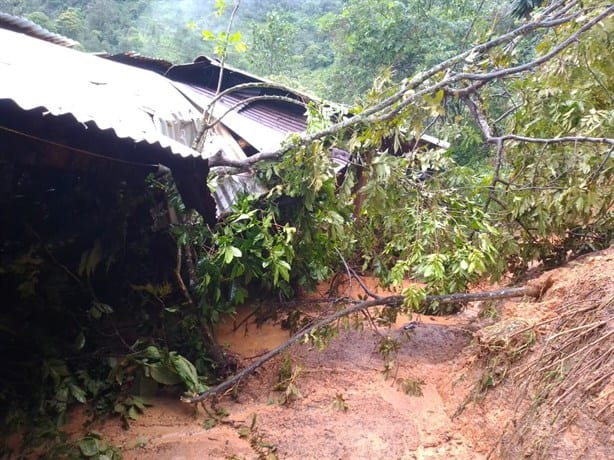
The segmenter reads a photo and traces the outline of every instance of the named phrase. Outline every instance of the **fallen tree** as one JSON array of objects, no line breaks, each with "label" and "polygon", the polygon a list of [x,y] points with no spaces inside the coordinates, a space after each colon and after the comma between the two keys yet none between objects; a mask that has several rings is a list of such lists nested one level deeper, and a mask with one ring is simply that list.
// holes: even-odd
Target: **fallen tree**
[{"label": "fallen tree", "polygon": [[[215,310],[223,301],[235,302],[233,296],[239,291],[240,302],[248,296],[246,284],[257,278],[264,287],[291,296],[295,284],[310,285],[330,277],[338,265],[337,248],[353,263],[394,285],[409,277],[425,282],[432,293],[460,292],[482,276],[496,277],[505,272],[521,273],[534,259],[553,265],[571,255],[607,246],[612,230],[609,214],[614,197],[611,186],[613,140],[609,126],[610,61],[601,57],[609,52],[608,28],[614,13],[612,4],[601,0],[586,2],[560,0],[550,2],[526,21],[420,73],[398,80],[383,75],[361,105],[332,115],[325,105],[309,104],[311,124],[305,133],[293,135],[275,151],[261,151],[242,160],[229,159],[221,150],[208,159],[210,166],[226,176],[251,171],[269,190],[265,196],[238,203],[214,231],[198,228],[186,238],[195,249],[203,267],[190,281],[199,285],[198,296]],[[447,138],[459,123],[466,125],[485,152],[476,171],[457,166],[448,152],[419,151],[417,140],[409,150],[398,147],[429,132]],[[351,153],[346,172],[339,178],[331,168],[329,150],[335,146]],[[208,108],[201,134],[224,117],[212,121]],[[258,89],[262,82],[227,90]],[[570,106],[583,108],[568,122]],[[578,92],[574,82],[587,82]],[[205,226],[193,220],[192,227]],[[232,292],[226,299],[220,292]]]},{"label": "fallen tree", "polygon": [[[340,310],[326,318],[318,321],[304,328],[292,336],[289,340],[265,354],[248,366],[223,382],[197,395],[182,398],[183,402],[193,404],[201,402],[208,398],[218,396],[238,385],[242,380],[252,374],[260,367],[308,335],[342,318],[374,307],[399,308],[406,300],[405,296],[399,295],[380,297],[369,300],[358,302]],[[428,295],[424,298],[423,303],[464,303],[526,296],[536,298],[540,297],[551,286],[550,279],[542,285],[530,285],[522,287],[508,288],[494,291],[470,293],[461,293],[446,295]]]},{"label": "fallen tree", "polygon": [[[611,124],[611,61],[602,57],[608,54],[614,5],[600,0],[588,2],[553,0],[526,21],[424,71],[397,81],[387,74],[377,81],[361,105],[333,114],[317,104],[309,104],[310,124],[305,133],[293,135],[276,151],[262,151],[242,160],[227,159],[222,150],[209,159],[210,166],[227,175],[251,172],[269,191],[261,196],[240,197],[233,210],[213,230],[191,219],[183,239],[190,242],[199,271],[191,276],[203,317],[214,322],[255,293],[274,292],[284,298],[292,297],[297,286],[306,289],[330,277],[341,268],[339,261],[376,275],[385,284],[399,286],[407,277],[422,282],[433,295],[421,300],[418,311],[441,314],[452,311],[444,306],[472,300],[463,294],[469,284],[485,277],[496,278],[506,272],[521,275],[533,261],[554,265],[573,255],[607,246],[614,232],[611,210],[614,203]],[[446,137],[457,123],[470,127],[484,149],[476,169],[461,168],[446,151],[420,151],[416,140],[411,148],[403,148],[428,132]],[[411,299],[387,296],[349,307],[319,325],[312,325],[284,347],[340,317],[375,306],[395,306]],[[336,146],[350,153],[349,163],[341,178],[331,166],[329,151]],[[259,366],[255,363],[232,379],[236,382]],[[220,121],[206,115],[203,130]],[[225,391],[215,386],[208,395]]]},{"label": "fallen tree", "polygon": [[[410,78],[404,79],[390,95],[357,113],[314,133],[306,133],[298,136],[291,142],[286,143],[277,150],[258,153],[243,160],[235,160],[225,157],[221,151],[209,160],[210,167],[229,167],[244,171],[263,161],[279,161],[284,154],[298,147],[310,145],[317,141],[341,134],[348,129],[358,129],[362,126],[392,121],[413,105],[424,105],[426,98],[441,91],[446,97],[463,98],[483,133],[486,143],[496,144],[500,150],[506,141],[533,142],[542,144],[590,142],[614,146],[614,137],[566,136],[547,138],[536,138],[511,134],[492,136],[493,129],[485,114],[477,112],[475,97],[481,100],[480,95],[488,84],[520,75],[533,70],[555,58],[580,40],[582,36],[614,13],[614,5],[594,1],[584,9],[577,0],[552,2],[531,20],[504,34],[470,48],[466,51]],[[573,33],[554,44],[548,52],[520,64],[507,67],[492,66],[487,58],[489,52],[506,46],[505,52],[511,53],[523,39],[535,38],[539,34],[558,28],[559,26],[584,21]],[[205,122],[202,127],[203,134],[211,125]],[[476,69],[466,66],[475,62],[480,62]],[[209,120],[211,115],[207,109],[204,116]],[[252,97],[249,102],[258,101],[259,97]],[[585,16],[589,11],[595,14],[591,17]],[[261,96],[263,101],[271,96]],[[239,87],[230,91],[243,89]],[[481,68],[487,71],[477,71]],[[464,70],[458,71],[459,66]]]}]

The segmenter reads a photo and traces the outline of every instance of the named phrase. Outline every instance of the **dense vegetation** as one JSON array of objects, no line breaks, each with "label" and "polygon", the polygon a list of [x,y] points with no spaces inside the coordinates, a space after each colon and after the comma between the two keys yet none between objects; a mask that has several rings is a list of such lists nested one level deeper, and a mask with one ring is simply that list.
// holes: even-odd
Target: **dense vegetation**
[{"label": "dense vegetation", "polygon": [[[229,63],[262,76],[268,76],[294,83],[337,102],[350,101],[364,93],[378,74],[386,68],[392,69],[399,78],[425,68],[464,49],[468,45],[511,25],[510,7],[491,0],[390,1],[386,0],[321,0],[299,1],[243,0],[234,21],[234,29],[240,31],[248,47],[248,53],[237,53],[230,49]],[[213,2],[193,0],[170,1],[166,0],[97,0],[91,1],[1,0],[0,10],[27,17],[48,29],[78,40],[85,50],[94,52],[105,51],[114,53],[136,51],[148,56],[164,58],[176,62],[189,62],[202,53],[212,55],[215,43],[203,39],[202,30],[217,34],[226,30],[230,7],[222,14],[217,14]]]},{"label": "dense vegetation", "polygon": [[[427,293],[463,292],[473,281],[510,272],[520,277],[535,260],[551,267],[577,254],[609,245],[614,232],[613,205],[614,62],[611,45],[614,32],[612,4],[602,0],[556,2],[541,16],[530,17],[535,0],[503,4],[489,0],[393,1],[368,0],[283,2],[243,0],[235,25],[248,49],[240,53],[218,39],[228,24],[229,7],[223,14],[204,1],[0,1],[0,9],[27,16],[46,27],[79,40],[87,50],[134,51],[182,62],[202,53],[223,55],[231,64],[304,87],[336,101],[354,101],[346,108],[310,105],[308,134],[293,137],[282,149],[251,158],[242,166],[253,169],[269,192],[261,197],[245,196],[214,230],[183,209],[170,183],[158,183],[179,212],[181,223],[172,230],[184,257],[182,274],[191,293],[184,296],[171,274],[150,273],[150,279],[138,279],[122,300],[145,324],[125,351],[106,350],[104,367],[92,344],[88,363],[66,360],[62,345],[44,337],[34,350],[52,350],[40,364],[37,410],[61,416],[71,401],[95,400],[101,408],[112,408],[128,420],[143,407],[137,391],[148,383],[183,384],[192,394],[201,392],[223,367],[224,354],[213,342],[209,326],[236,306],[265,292],[287,298],[342,269],[374,273],[386,284],[398,284],[408,276],[423,282],[425,287],[408,289],[406,308],[446,314],[440,306],[421,302]],[[95,246],[80,258],[74,254],[70,273],[83,280],[91,307],[77,322],[83,327],[61,338],[65,348],[115,329],[109,304],[96,302],[103,286],[93,282],[99,265],[114,266],[113,254],[95,255]],[[2,263],[27,288],[33,289],[28,266],[49,258],[49,247],[24,245],[25,257]],[[413,137],[428,132],[452,141],[448,151],[403,150]],[[332,145],[351,152],[351,165],[341,178],[330,167],[329,149]],[[335,333],[331,327],[310,338],[318,342]],[[392,320],[391,310],[382,310],[380,321]],[[4,401],[20,395],[6,388]],[[58,281],[58,265],[46,276]],[[293,327],[301,318],[291,317]],[[61,310],[57,295],[53,304]]]}]

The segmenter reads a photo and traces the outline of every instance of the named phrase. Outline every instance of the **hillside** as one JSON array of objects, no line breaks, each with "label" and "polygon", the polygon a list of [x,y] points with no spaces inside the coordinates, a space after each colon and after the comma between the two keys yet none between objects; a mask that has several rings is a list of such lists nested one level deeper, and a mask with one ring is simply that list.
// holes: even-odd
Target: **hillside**
[{"label": "hillside", "polygon": [[[509,300],[487,305],[477,303],[453,317],[416,317],[417,326],[405,339],[397,355],[398,368],[387,382],[382,375],[383,364],[373,331],[346,330],[322,353],[305,345],[293,346],[289,357],[300,370],[292,380],[301,395],[282,405],[283,392],[275,391],[283,358],[271,362],[241,386],[235,397],[225,396],[207,413],[179,403],[176,397],[159,398],[126,432],[117,419],[91,426],[122,448],[125,459],[211,458],[350,459],[394,458],[412,459],[561,458],[605,459],[614,457],[610,426],[614,423],[612,373],[614,290],[614,246],[606,250],[584,256],[560,268],[543,273],[530,282],[543,283],[550,278],[552,285],[539,301]],[[270,321],[258,328],[252,324],[235,336],[233,347],[251,355],[261,352],[262,337],[269,337],[268,346],[285,338],[278,325]],[[540,370],[560,337],[568,346],[556,367]],[[380,334],[402,335],[406,318],[391,329],[379,329]],[[394,381],[416,382],[407,395]],[[560,367],[559,379],[548,380],[549,374]],[[216,423],[210,417],[217,412],[222,415]]]}]

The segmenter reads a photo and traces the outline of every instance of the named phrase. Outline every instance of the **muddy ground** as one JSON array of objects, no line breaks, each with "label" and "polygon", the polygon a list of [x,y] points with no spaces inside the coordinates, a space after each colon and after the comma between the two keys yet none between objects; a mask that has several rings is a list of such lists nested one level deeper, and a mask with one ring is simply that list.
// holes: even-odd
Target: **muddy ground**
[{"label": "muddy ground", "polygon": [[[288,355],[299,374],[292,381],[300,393],[294,400],[282,405],[283,393],[275,390],[284,356],[277,357],[244,382],[235,396],[227,395],[208,411],[223,414],[215,421],[201,408],[196,409],[178,401],[176,396],[159,397],[152,401],[153,405],[126,431],[117,419],[100,422],[89,428],[99,430],[107,440],[121,447],[125,459],[249,459],[268,458],[293,459],[471,459],[500,458],[501,438],[520,417],[519,409],[533,397],[511,375],[480,398],[475,397],[475,385],[484,375],[484,362],[480,359],[475,337],[485,326],[511,318],[520,318],[533,326],[553,315],[557,307],[578,295],[599,289],[603,295],[614,293],[614,248],[584,257],[537,277],[536,283],[550,278],[553,284],[540,300],[514,299],[488,304],[473,304],[457,315],[441,318],[426,316],[400,319],[393,328],[379,328],[378,333],[401,338],[396,367],[388,380],[383,375],[384,361],[378,352],[379,336],[373,330],[344,330],[323,352],[301,343],[292,347]],[[613,396],[611,375],[603,391],[595,397],[595,403],[605,407],[599,418],[588,417],[583,426],[573,425],[563,432],[551,458],[614,458],[614,438],[611,433]],[[221,342],[225,343],[247,363],[255,356],[285,340],[289,333],[270,321],[259,328],[252,324],[233,332],[230,320],[219,332]],[[526,357],[538,352],[547,330],[536,327],[538,340]],[[405,394],[398,383],[404,379],[413,383],[418,395]],[[402,327],[410,321],[417,321],[417,326],[407,334]]]}]

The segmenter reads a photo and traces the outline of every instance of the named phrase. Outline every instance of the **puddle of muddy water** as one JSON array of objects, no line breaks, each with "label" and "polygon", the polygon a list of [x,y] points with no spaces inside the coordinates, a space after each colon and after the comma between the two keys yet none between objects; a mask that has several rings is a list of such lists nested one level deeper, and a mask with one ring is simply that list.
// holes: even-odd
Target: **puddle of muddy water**
[{"label": "puddle of muddy water", "polygon": [[[244,358],[256,357],[273,349],[287,341],[290,337],[290,332],[281,327],[280,321],[267,320],[263,322],[257,321],[259,306],[245,305],[238,308],[235,316],[226,318],[216,328],[215,332],[218,343]],[[439,317],[414,314],[410,317],[405,315],[398,315],[397,320],[393,328],[400,328],[410,322],[414,322],[426,324],[451,325],[458,323],[458,319],[454,316]],[[333,297],[345,297],[357,299],[365,295],[365,291],[356,280],[337,279],[335,283],[335,292]],[[307,306],[312,314],[317,312],[317,304],[313,303],[314,300],[322,299],[324,304],[330,297],[331,283],[322,283],[314,292],[303,297],[308,301]],[[378,279],[371,277],[365,277],[361,280],[371,292],[384,296],[400,294],[401,289],[395,291],[382,288],[378,286]],[[411,283],[407,282],[402,288],[408,287]]]},{"label": "puddle of muddy water", "polygon": [[278,322],[270,320],[257,324],[256,317],[257,316],[256,307],[248,305],[238,308],[235,316],[227,318],[217,326],[215,332],[217,341],[223,346],[228,347],[229,350],[243,357],[247,358],[259,355],[268,351],[280,345],[288,340],[290,336],[289,331],[282,328]]}]

